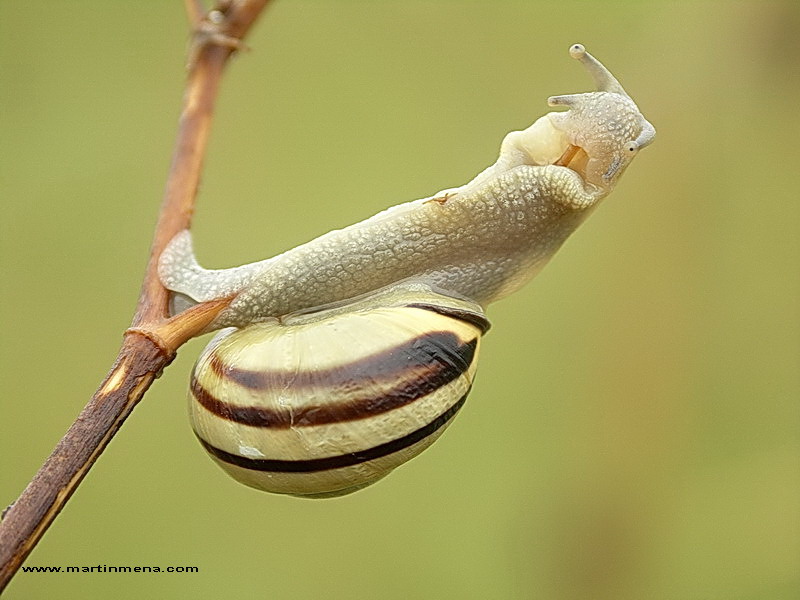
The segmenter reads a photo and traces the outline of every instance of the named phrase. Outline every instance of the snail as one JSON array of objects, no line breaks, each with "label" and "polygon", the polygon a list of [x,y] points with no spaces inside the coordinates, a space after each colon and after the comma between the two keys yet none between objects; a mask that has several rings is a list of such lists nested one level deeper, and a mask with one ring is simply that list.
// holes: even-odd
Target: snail
[{"label": "snail", "polygon": [[578,43],[569,52],[586,67],[598,87],[596,92],[550,97],[548,104],[569,109],[544,115],[525,130],[508,133],[502,143],[498,160],[465,185],[392,207],[358,224],[330,232],[273,258],[230,269],[206,270],[196,262],[189,231],[179,233],[160,256],[159,277],[170,293],[173,314],[197,303],[229,297],[233,299],[207,329],[222,329],[199,357],[192,374],[189,397],[191,424],[203,447],[224,470],[244,484],[267,491],[312,498],[343,495],[370,485],[429,446],[446,429],[466,399],[474,378],[481,336],[489,329],[484,307],[520,288],[535,275],[613,187],[639,150],[652,142],[656,132],[611,73]]}]

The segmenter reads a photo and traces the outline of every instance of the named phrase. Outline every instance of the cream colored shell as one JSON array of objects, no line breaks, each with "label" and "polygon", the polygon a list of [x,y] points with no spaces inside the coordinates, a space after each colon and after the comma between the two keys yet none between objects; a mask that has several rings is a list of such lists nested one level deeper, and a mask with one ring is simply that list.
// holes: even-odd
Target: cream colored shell
[{"label": "cream colored shell", "polygon": [[472,303],[448,300],[432,294],[427,296],[383,298],[342,309],[255,324],[221,332],[197,360],[190,389],[190,418],[197,437],[216,462],[239,482],[265,491],[309,497],[325,497],[346,494],[373,483],[421,452],[440,436],[463,404],[474,380],[480,337],[489,324]]}]

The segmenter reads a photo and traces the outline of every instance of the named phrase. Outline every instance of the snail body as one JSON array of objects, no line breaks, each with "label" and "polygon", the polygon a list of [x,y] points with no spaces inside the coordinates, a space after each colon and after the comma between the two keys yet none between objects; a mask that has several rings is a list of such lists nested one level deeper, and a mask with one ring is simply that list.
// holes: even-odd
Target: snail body
[{"label": "snail body", "polygon": [[[479,340],[488,327],[484,306],[514,291],[537,274],[566,239],[612,189],[638,150],[650,143],[656,133],[615,78],[578,44],[569,50],[593,75],[599,91],[549,98],[552,106],[567,106],[569,111],[546,114],[524,130],[509,133],[502,142],[499,159],[466,185],[388,209],[362,222],[327,234],[270,259],[230,269],[206,270],[196,263],[188,230],[175,237],[160,258],[159,277],[170,292],[173,313],[200,302],[231,297],[231,302],[208,327],[208,331],[233,326],[214,339],[195,366],[190,397],[194,430],[213,458],[242,483],[270,491],[313,497],[340,495],[370,484],[429,445],[452,419],[465,398],[474,376]],[[438,365],[453,377],[440,385],[416,380],[426,365]],[[405,402],[394,401],[398,389],[415,390]]]}]

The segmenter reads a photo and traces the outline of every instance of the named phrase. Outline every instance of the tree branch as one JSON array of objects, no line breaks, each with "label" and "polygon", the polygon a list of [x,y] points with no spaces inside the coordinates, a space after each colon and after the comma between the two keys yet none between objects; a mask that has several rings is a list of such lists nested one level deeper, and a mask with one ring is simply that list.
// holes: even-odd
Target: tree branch
[{"label": "tree branch", "polygon": [[75,490],[98,457],[154,380],[172,360],[178,347],[199,333],[230,303],[230,299],[203,303],[172,318],[168,317],[168,292],[160,283],[157,274],[158,257],[173,236],[190,225],[222,72],[232,53],[243,46],[241,42],[269,0],[219,0],[216,6],[203,17],[201,4],[196,0],[185,0],[186,9],[194,31],[187,82],[175,148],[143,283],[131,328],[125,332],[121,349],[108,375],[42,467],[16,501],[8,508],[0,522],[0,593],[5,587]]}]

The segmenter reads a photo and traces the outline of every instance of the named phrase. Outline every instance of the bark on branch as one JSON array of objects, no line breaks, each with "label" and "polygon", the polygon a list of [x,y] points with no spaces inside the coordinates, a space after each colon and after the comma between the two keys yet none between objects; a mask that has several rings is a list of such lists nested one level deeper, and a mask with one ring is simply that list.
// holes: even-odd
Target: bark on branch
[{"label": "bark on branch", "polygon": [[108,375],[42,467],[16,501],[8,508],[0,522],[0,593],[4,589],[114,435],[154,380],[171,361],[180,346],[203,329],[229,303],[229,299],[201,304],[173,318],[168,317],[168,294],[157,278],[157,261],[165,246],[173,236],[190,225],[220,80],[226,64],[269,0],[220,0],[207,14],[198,0],[184,0],[194,34],[189,71],[175,148],[143,283],[131,328],[125,332],[121,349]]}]

